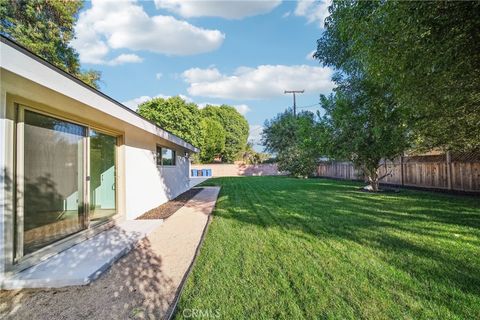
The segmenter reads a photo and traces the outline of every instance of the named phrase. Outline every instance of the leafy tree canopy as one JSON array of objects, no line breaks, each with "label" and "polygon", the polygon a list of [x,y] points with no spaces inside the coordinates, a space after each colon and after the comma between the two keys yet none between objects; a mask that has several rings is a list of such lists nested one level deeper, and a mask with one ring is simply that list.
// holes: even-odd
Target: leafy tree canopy
[{"label": "leafy tree canopy", "polygon": [[223,153],[221,154],[223,162],[232,162],[241,156],[241,152],[245,150],[249,133],[249,125],[246,119],[234,108],[228,105],[214,106],[208,105],[200,111],[203,117],[215,120],[220,123],[225,130],[226,135],[225,142],[225,147]]},{"label": "leafy tree canopy", "polygon": [[285,112],[278,115],[274,118],[265,122],[262,137],[262,142],[265,147],[266,151],[276,154],[279,168],[279,170],[288,172],[292,175],[300,177],[306,177],[310,175],[314,172],[320,154],[317,141],[318,137],[317,133],[318,129],[315,120],[315,116],[313,113],[304,111],[294,116],[290,109]]},{"label": "leafy tree canopy", "polygon": [[221,124],[217,121],[211,118],[203,118],[200,123],[200,130],[201,134],[200,145],[201,150],[200,155],[200,161],[203,163],[210,163],[214,161],[216,157],[221,155],[224,151],[225,147],[226,134],[225,130]]},{"label": "leafy tree canopy", "polygon": [[383,177],[378,176],[378,170],[381,160],[392,159],[402,154],[409,146],[409,137],[403,114],[395,102],[389,91],[364,79],[350,78],[348,82],[341,83],[329,97],[321,96],[321,104],[325,112],[320,121],[318,134],[319,147],[329,158],[352,161],[356,167],[361,169],[368,179],[373,191],[378,191],[379,182]]},{"label": "leafy tree canopy", "polygon": [[417,147],[428,149],[438,147],[446,149],[465,150],[475,149],[480,147],[480,69],[480,2],[476,1],[461,2],[447,1],[333,1],[329,10],[331,14],[326,20],[325,31],[317,43],[318,47],[314,56],[326,65],[335,67],[339,72],[336,78],[347,78],[362,73],[364,79],[374,82],[380,87],[384,87],[388,84],[397,104],[408,117],[409,128],[414,136]]},{"label": "leafy tree canopy", "polygon": [[201,115],[197,105],[193,103],[189,103],[177,96],[166,99],[160,98],[155,98],[139,105],[137,112],[144,117],[154,122],[161,127],[170,132],[178,136],[188,142],[196,146],[200,146],[201,137],[200,124]]},{"label": "leafy tree canopy", "polygon": [[0,0],[0,33],[16,41],[43,58],[65,71],[75,76],[93,87],[98,88],[98,82],[100,79],[100,72],[92,70],[82,71],[80,65],[78,54],[69,44],[74,37],[74,25],[78,17],[78,13],[82,6],[82,1],[50,0],[52,1],[38,0]]},{"label": "leafy tree canopy", "polygon": [[266,163],[267,161],[271,161],[273,162],[270,154],[266,153],[258,152],[254,150],[254,146],[252,142],[248,142],[244,152],[243,153],[242,158],[244,163],[248,164],[252,164],[256,165],[257,164]]},{"label": "leafy tree canopy", "polygon": [[154,122],[161,127],[169,131],[201,149],[199,160],[204,163],[211,162],[217,157],[221,157],[223,162],[232,162],[240,157],[246,146],[249,132],[249,125],[245,118],[237,112],[235,108],[226,105],[218,106],[207,106],[203,109],[199,109],[195,103],[189,103],[177,96],[166,99],[160,98],[155,98],[149,101],[142,103],[138,108],[137,112],[144,117]]}]

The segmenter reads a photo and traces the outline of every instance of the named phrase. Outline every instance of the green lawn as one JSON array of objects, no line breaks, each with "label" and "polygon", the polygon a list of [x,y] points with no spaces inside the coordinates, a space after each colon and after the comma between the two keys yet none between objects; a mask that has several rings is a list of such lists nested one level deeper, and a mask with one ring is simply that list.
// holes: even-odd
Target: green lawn
[{"label": "green lawn", "polygon": [[221,319],[238,319],[243,318],[270,319],[274,318],[293,319],[308,318],[363,319],[480,319],[480,201],[478,197],[465,197],[404,190],[399,193],[371,194],[358,191],[359,183],[317,179],[302,180],[282,177],[214,178],[203,184],[222,186],[212,222],[198,258],[187,282],[178,307],[177,318],[188,318],[194,312],[205,315],[219,314]]}]

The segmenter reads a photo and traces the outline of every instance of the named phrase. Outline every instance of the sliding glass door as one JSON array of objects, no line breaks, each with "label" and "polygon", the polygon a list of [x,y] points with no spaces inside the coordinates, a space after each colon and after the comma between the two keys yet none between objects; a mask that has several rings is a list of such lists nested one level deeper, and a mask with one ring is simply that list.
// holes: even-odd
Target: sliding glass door
[{"label": "sliding glass door", "polygon": [[112,136],[94,130],[90,130],[90,208],[89,216],[91,223],[97,223],[105,220],[112,216],[116,213],[116,179],[115,160],[116,138]]},{"label": "sliding glass door", "polygon": [[116,137],[98,131],[85,126],[33,111],[23,107],[18,107],[17,144],[17,182],[16,255],[17,259],[43,248],[61,239],[85,229],[92,225],[104,222],[116,214]]},{"label": "sliding glass door", "polygon": [[84,156],[86,128],[72,123],[29,111],[24,110],[24,119],[22,163],[23,179],[19,179],[23,188],[23,198],[20,194],[23,205],[23,255],[27,254],[78,231],[85,227],[83,214],[84,166]]}]

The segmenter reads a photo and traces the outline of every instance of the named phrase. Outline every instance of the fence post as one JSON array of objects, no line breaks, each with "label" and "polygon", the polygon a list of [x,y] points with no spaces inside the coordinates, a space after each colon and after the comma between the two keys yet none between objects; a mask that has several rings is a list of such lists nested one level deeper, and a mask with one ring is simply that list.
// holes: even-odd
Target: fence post
[{"label": "fence post", "polygon": [[451,163],[451,156],[450,151],[447,151],[446,154],[446,159],[447,177],[447,186],[450,191],[452,188],[452,180]]}]

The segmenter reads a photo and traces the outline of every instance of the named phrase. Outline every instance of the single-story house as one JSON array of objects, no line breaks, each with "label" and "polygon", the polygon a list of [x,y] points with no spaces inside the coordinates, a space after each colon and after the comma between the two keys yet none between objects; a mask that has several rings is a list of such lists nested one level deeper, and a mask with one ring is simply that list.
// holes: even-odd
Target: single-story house
[{"label": "single-story house", "polygon": [[122,221],[134,219],[149,210],[156,207],[189,189],[189,156],[199,150],[177,136],[159,127],[110,97],[89,86],[5,37],[1,36],[0,61],[0,145],[0,277],[28,268],[47,256],[57,253]]}]

